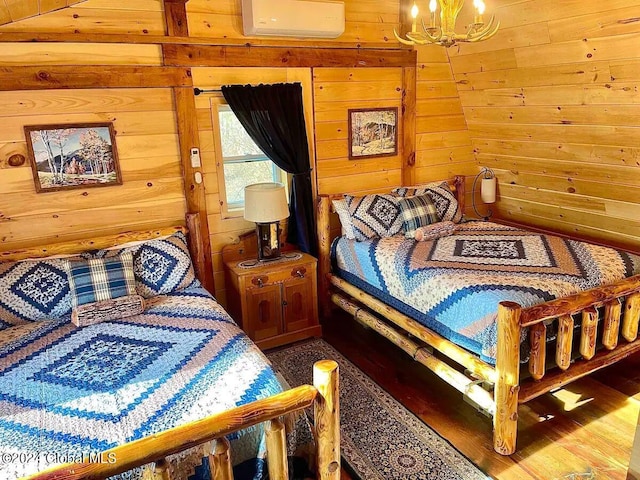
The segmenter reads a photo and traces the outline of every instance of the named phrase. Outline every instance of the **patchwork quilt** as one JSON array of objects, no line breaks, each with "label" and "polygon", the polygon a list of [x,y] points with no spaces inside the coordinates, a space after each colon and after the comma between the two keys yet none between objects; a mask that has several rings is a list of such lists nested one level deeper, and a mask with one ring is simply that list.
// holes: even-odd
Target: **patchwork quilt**
[{"label": "patchwork quilt", "polygon": [[[99,452],[278,392],[282,389],[269,363],[259,350],[233,322],[223,309],[196,281],[194,285],[182,290],[148,299],[145,313],[133,317],[77,328],[65,317],[52,321],[34,322],[0,331],[0,479],[12,479],[37,472],[55,464],[70,461],[118,461],[113,458],[100,457]],[[231,437],[233,464],[254,465],[251,473],[243,472],[239,478],[261,478],[265,448],[262,427],[255,427]],[[188,478],[202,468],[203,446],[179,456],[172,459],[171,466],[179,478]],[[143,478],[154,466],[147,466],[127,474],[122,478]]]},{"label": "patchwork quilt", "polygon": [[618,250],[518,229],[489,222],[470,222],[458,225],[455,234],[430,241],[418,242],[399,235],[359,242],[340,237],[333,243],[332,252],[335,271],[342,277],[457,344],[477,354],[486,362],[494,364],[497,340],[496,324],[498,302],[507,300],[516,302],[526,307],[613,282],[640,273],[640,257]]}]

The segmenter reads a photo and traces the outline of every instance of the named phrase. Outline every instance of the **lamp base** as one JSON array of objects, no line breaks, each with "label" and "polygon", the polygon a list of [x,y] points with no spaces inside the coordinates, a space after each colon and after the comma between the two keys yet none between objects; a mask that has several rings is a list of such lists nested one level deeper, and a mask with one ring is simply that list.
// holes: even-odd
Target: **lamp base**
[{"label": "lamp base", "polygon": [[256,223],[256,230],[258,253],[258,261],[266,261],[278,259],[281,255],[280,246],[280,221],[269,223]]}]

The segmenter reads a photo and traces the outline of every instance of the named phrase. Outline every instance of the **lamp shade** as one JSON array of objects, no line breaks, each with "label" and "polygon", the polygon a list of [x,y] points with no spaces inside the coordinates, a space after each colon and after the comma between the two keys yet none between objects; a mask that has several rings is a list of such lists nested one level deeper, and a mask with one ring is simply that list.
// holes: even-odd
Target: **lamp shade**
[{"label": "lamp shade", "polygon": [[244,217],[246,220],[258,223],[269,223],[279,221],[289,216],[289,209],[284,185],[280,183],[270,182],[247,185],[245,188],[245,200]]},{"label": "lamp shade", "polygon": [[496,177],[494,176],[490,178],[482,178],[481,185],[481,198],[484,203],[495,203],[496,199]]}]

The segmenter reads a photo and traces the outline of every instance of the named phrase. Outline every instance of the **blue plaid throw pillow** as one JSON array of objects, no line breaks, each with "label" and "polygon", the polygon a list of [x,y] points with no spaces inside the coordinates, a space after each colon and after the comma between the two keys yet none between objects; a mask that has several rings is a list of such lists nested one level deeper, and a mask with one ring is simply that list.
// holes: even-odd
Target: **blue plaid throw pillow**
[{"label": "blue plaid throw pillow", "polygon": [[398,198],[398,204],[400,208],[400,215],[402,219],[402,227],[405,233],[405,238],[414,238],[416,230],[421,227],[435,223],[440,221],[436,207],[430,196],[424,195],[402,198]]},{"label": "blue plaid throw pillow", "polygon": [[71,292],[72,305],[74,309],[81,305],[113,299],[136,294],[135,281],[133,265],[133,255],[129,252],[124,252],[116,257],[67,262],[67,270]]}]

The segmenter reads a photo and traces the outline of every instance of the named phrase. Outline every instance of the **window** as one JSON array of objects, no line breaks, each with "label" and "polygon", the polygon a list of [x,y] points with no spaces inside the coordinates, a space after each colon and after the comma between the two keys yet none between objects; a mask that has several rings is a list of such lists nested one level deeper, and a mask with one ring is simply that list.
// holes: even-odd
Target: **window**
[{"label": "window", "polygon": [[244,205],[244,187],[250,184],[262,182],[278,182],[287,183],[287,174],[268,158],[250,137],[228,105],[216,102],[212,109],[214,116],[214,131],[217,135],[216,142],[219,190],[223,207],[223,216],[241,216]]}]

